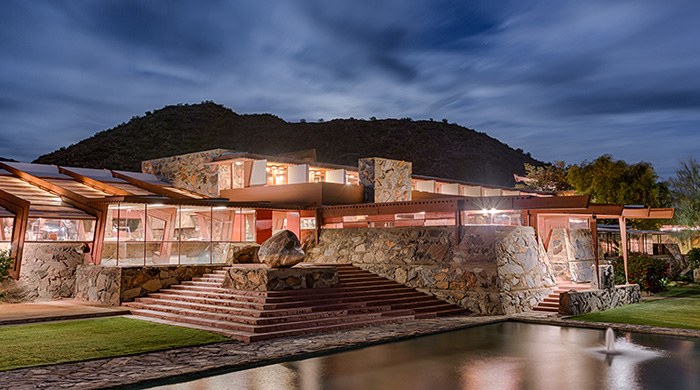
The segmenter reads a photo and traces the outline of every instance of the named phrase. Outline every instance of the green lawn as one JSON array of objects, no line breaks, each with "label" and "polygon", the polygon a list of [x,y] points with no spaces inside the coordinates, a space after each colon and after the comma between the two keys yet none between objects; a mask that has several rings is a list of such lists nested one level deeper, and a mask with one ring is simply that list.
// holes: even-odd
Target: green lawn
[{"label": "green lawn", "polygon": [[0,372],[18,368],[46,365],[136,354],[146,352],[225,341],[229,339],[219,335],[193,329],[164,325],[126,318],[116,317],[110,318],[0,327]]},{"label": "green lawn", "polygon": [[668,291],[657,293],[656,296],[665,297],[681,297],[696,298],[700,298],[700,288],[698,287],[689,286],[683,287],[677,286],[675,287],[669,287]]},{"label": "green lawn", "polygon": [[627,305],[601,312],[591,313],[579,316],[567,317],[570,319],[588,321],[619,323],[675,328],[690,329],[700,330],[700,299],[663,299],[661,300],[652,300],[637,304]]}]

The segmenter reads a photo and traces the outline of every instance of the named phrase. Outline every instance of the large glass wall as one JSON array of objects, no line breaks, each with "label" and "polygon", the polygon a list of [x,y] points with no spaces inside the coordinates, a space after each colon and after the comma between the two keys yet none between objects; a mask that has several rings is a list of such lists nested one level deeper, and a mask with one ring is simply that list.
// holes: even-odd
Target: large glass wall
[{"label": "large glass wall", "polygon": [[27,229],[25,235],[25,242],[55,241],[90,242],[94,239],[95,221],[90,220],[57,219],[37,218],[29,218],[27,224]]},{"label": "large glass wall", "polygon": [[11,245],[12,236],[14,221],[14,217],[2,217],[0,220],[0,250],[9,250]]},{"label": "large glass wall", "polygon": [[226,262],[232,242],[255,242],[255,211],[237,208],[154,204],[120,204],[109,206],[102,257],[102,265],[114,266],[176,264],[206,264]]}]

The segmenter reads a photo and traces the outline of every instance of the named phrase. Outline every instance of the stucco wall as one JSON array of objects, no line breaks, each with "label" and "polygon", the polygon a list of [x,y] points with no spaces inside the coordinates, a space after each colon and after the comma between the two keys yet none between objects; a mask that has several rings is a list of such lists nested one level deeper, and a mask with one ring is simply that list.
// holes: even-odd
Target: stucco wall
[{"label": "stucco wall", "polygon": [[455,243],[453,227],[425,227],[325,229],[321,231],[318,244],[307,251],[306,262],[331,263],[349,263],[400,283],[420,290],[478,313],[489,314],[515,313],[530,309],[551,292],[555,284],[544,250],[538,246],[533,229],[529,227],[501,226],[470,226],[460,228],[460,243]]}]

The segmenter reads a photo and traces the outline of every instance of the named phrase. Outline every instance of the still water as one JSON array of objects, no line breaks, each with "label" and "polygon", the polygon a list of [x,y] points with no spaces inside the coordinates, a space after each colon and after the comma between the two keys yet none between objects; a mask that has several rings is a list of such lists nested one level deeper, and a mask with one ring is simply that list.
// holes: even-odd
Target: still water
[{"label": "still water", "polygon": [[355,350],[341,353],[232,372],[175,384],[156,386],[155,389],[183,390],[205,389],[210,390],[229,389],[274,390],[297,389],[311,390],[330,389],[336,390],[375,389],[425,390],[460,389],[613,389],[617,390],[658,389],[700,389],[700,339],[694,339],[630,333],[618,333],[615,342],[616,355],[605,354],[605,331],[506,322]]}]

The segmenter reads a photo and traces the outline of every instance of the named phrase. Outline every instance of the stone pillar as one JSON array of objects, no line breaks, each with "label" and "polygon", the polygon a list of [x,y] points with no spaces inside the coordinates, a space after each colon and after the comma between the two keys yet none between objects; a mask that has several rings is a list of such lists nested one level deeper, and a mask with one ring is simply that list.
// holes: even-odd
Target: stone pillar
[{"label": "stone pillar", "polygon": [[411,185],[412,163],[410,162],[386,159],[373,157],[359,160],[358,168],[359,172],[359,183],[365,187],[365,202],[379,203],[402,201],[411,201]]},{"label": "stone pillar", "polygon": [[[591,289],[614,289],[614,271],[612,265],[599,265],[600,279],[601,284],[599,287],[597,278],[593,277],[591,279]],[[595,271],[596,266],[594,264],[591,268],[591,275],[595,275],[596,269]]]}]

